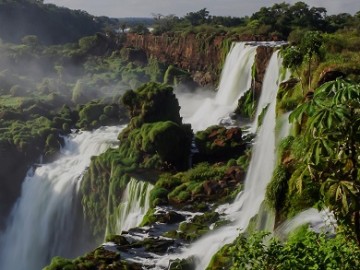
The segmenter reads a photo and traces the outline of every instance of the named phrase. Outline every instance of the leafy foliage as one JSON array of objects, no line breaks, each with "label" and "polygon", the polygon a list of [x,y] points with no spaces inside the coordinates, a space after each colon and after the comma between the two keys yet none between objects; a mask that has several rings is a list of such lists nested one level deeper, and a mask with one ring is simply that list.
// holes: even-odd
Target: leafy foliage
[{"label": "leafy foliage", "polygon": [[359,140],[359,128],[360,88],[359,84],[355,84],[344,80],[338,80],[326,83],[316,90],[313,98],[301,105],[291,113],[289,119],[293,122],[297,121],[302,124],[301,138],[303,141],[303,155],[299,159],[299,167],[303,167],[305,170],[298,178],[297,188],[302,187],[301,180],[307,175],[313,181],[321,184],[321,190],[322,198],[326,206],[332,210],[344,225],[357,234],[358,230],[357,225],[357,213],[360,211],[358,202],[359,200],[360,190],[358,174],[359,170],[359,162],[358,158],[360,145]]},{"label": "leafy foliage", "polygon": [[104,17],[98,18],[94,21],[94,17],[81,10],[72,10],[65,8],[58,7],[52,4],[44,4],[40,1],[33,1],[22,0],[18,1],[0,1],[0,24],[3,26],[0,30],[0,36],[3,40],[13,42],[19,42],[24,36],[31,35],[36,35],[41,43],[48,44],[54,44],[73,42],[81,37],[94,34],[104,28],[106,24],[113,24],[111,19]]},{"label": "leafy foliage", "polygon": [[282,243],[275,239],[265,240],[266,233],[256,233],[249,236],[240,235],[232,245],[228,248],[229,256],[233,258],[232,264],[229,269],[233,270],[246,269],[262,269],[266,270],[275,269],[339,269],[347,270],[360,268],[360,262],[358,258],[360,254],[359,248],[354,241],[350,241],[339,234],[334,238],[330,238],[324,234],[317,234],[311,231],[306,231],[293,235],[286,243]]}]

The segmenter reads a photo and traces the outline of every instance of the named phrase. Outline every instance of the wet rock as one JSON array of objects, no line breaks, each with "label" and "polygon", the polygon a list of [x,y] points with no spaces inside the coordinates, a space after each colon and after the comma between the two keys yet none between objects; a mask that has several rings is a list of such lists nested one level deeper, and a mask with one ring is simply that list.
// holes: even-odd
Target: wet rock
[{"label": "wet rock", "polygon": [[337,78],[341,78],[345,77],[345,75],[342,71],[336,70],[330,69],[332,68],[329,68],[325,69],[321,72],[319,81],[318,82],[318,87],[327,82],[336,80]]},{"label": "wet rock", "polygon": [[173,245],[175,241],[174,240],[162,239],[148,238],[143,241],[142,245],[145,249],[145,250],[149,252],[153,252],[158,254],[160,253],[161,254],[165,253],[168,249],[169,247]]},{"label": "wet rock", "polygon": [[171,212],[161,213],[156,215],[157,219],[158,222],[163,223],[172,224],[181,222],[185,220],[185,217],[182,215],[174,211],[169,211]]},{"label": "wet rock", "polygon": [[203,131],[198,132],[195,137],[195,142],[199,152],[194,155],[194,162],[205,161],[221,161],[229,159],[241,155],[245,148],[245,143],[242,138],[242,133],[241,129],[237,127],[229,128],[228,129],[224,127],[215,125],[210,127]]},{"label": "wet rock", "polygon": [[135,65],[142,66],[146,65],[148,62],[147,56],[145,51],[141,49],[129,48],[125,48],[121,50],[121,56],[123,59],[125,61],[134,63]]},{"label": "wet rock", "polygon": [[255,92],[255,98],[260,97],[262,86],[262,85],[265,75],[266,70],[274,49],[273,47],[265,46],[258,46],[256,50],[255,63],[255,70],[254,79],[252,83],[251,89]]},{"label": "wet rock", "polygon": [[220,187],[218,182],[214,180],[208,180],[210,181],[205,181],[203,184],[204,190],[206,195],[208,196],[216,194],[218,190]]},{"label": "wet rock", "polygon": [[194,270],[196,266],[195,261],[196,260],[192,257],[191,257],[187,259],[177,259],[169,262],[168,270]]},{"label": "wet rock", "polygon": [[236,166],[232,166],[230,167],[229,167],[225,174],[226,174],[225,179],[231,181],[231,180],[235,180],[234,183],[241,182],[244,180],[245,173],[240,167]]},{"label": "wet rock", "polygon": [[97,248],[94,253],[94,257],[95,259],[105,261],[103,262],[107,264],[110,263],[114,261],[120,260],[120,254],[115,252],[110,251],[104,248],[105,247],[99,247],[101,248]]},{"label": "wet rock", "polygon": [[112,242],[120,246],[127,245],[131,244],[129,242],[124,236],[120,235],[109,235],[106,237],[106,241],[108,242]]},{"label": "wet rock", "polygon": [[300,82],[299,79],[295,78],[292,78],[286,81],[281,83],[279,87],[281,89],[285,90],[285,91],[294,89],[295,86]]}]

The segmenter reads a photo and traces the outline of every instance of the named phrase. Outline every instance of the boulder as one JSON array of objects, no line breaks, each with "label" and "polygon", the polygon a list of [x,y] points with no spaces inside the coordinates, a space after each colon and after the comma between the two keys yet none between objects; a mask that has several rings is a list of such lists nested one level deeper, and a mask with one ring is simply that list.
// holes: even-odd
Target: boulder
[{"label": "boulder", "polygon": [[220,126],[212,126],[203,131],[196,133],[195,139],[195,143],[199,151],[198,153],[194,155],[194,162],[205,161],[224,161],[231,158],[240,156],[245,149],[245,143],[242,138],[242,132],[240,128],[236,127],[231,128],[227,128]]},{"label": "boulder", "polygon": [[319,77],[318,86],[318,87],[327,82],[336,80],[337,78],[341,78],[345,77],[345,74],[341,71],[329,68],[327,68],[322,71]]}]

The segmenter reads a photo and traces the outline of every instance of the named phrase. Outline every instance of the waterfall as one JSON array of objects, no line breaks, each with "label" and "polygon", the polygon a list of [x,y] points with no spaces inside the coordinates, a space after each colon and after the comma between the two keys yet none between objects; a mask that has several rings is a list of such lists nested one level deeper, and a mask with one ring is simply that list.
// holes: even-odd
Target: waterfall
[{"label": "waterfall", "polygon": [[149,208],[150,198],[150,193],[153,187],[150,183],[136,180],[135,178],[131,178],[131,179],[123,193],[120,205],[119,205],[117,210],[116,217],[115,231],[108,230],[106,234],[121,234],[122,231],[128,230],[135,227],[139,225]]},{"label": "waterfall", "polygon": [[92,132],[86,131],[71,135],[65,138],[65,143],[57,160],[51,163],[41,165],[27,175],[22,186],[21,196],[15,205],[9,219],[7,227],[0,240],[0,269],[7,270],[13,269],[20,270],[38,270],[45,266],[53,256],[73,256],[84,251],[72,250],[78,243],[81,233],[77,232],[75,227],[76,213],[78,202],[76,196],[83,173],[89,165],[92,156],[101,154],[110,146],[115,144],[120,127],[104,127]]},{"label": "waterfall", "polygon": [[297,228],[303,225],[309,224],[310,228],[316,232],[326,232],[335,233],[335,229],[337,225],[336,220],[333,214],[329,210],[325,210],[319,211],[313,207],[308,209],[301,212],[291,219],[284,222],[275,230],[274,234],[281,239],[285,239],[289,234]]},{"label": "waterfall", "polygon": [[260,98],[259,99],[255,115],[255,118],[251,128],[251,133],[255,133],[258,127],[259,116],[262,112],[270,103],[272,101],[276,98],[277,91],[279,86],[279,81],[281,62],[282,61],[280,57],[278,57],[278,51],[275,51],[272,56],[269,62],[264,78],[263,85]]},{"label": "waterfall", "polygon": [[202,130],[212,125],[218,124],[220,120],[226,117],[235,110],[238,100],[246,91],[250,89],[252,77],[251,72],[256,52],[256,46],[250,45],[246,45],[246,43],[235,43],[226,58],[225,64],[222,72],[218,92],[214,98],[207,98],[190,118],[184,119],[184,122],[190,122],[194,131]]},{"label": "waterfall", "polygon": [[[239,233],[247,228],[251,218],[258,213],[265,196],[266,187],[271,179],[275,163],[275,114],[276,96],[279,84],[278,80],[280,72],[281,62],[277,52],[274,52],[270,60],[269,66],[266,71],[261,97],[259,101],[256,116],[257,119],[264,107],[268,106],[262,124],[258,130],[255,142],[253,147],[252,156],[245,181],[244,189],[237,197],[234,202],[226,207],[224,211],[233,222],[229,225],[223,227],[207,235],[194,243],[183,251],[181,255],[176,255],[177,258],[187,258],[194,255],[197,259],[196,269],[201,270],[205,269],[214,254],[222,247],[226,244],[233,242]],[[253,122],[252,129],[256,130],[257,122]],[[159,261],[159,265],[165,265],[166,261]]]},{"label": "waterfall", "polygon": [[277,133],[278,135],[276,139],[276,145],[277,145],[282,141],[280,140],[290,135],[291,133],[291,125],[289,121],[289,116],[291,113],[292,112],[287,112],[280,116],[277,123]]}]

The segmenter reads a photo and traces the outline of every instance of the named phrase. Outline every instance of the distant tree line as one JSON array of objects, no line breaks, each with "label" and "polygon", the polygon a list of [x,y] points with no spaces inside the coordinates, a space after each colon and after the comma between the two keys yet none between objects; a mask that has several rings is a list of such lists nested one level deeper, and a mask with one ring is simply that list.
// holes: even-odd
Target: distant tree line
[{"label": "distant tree line", "polygon": [[[342,13],[335,15],[327,15],[327,10],[322,7],[309,7],[305,2],[298,2],[292,5],[284,2],[272,5],[271,7],[263,7],[249,17],[212,16],[208,10],[204,8],[194,12],[188,12],[184,17],[179,17],[173,14],[165,15],[157,13],[153,14],[154,26],[153,34],[161,34],[167,32],[171,32],[182,31],[201,26],[213,27],[212,30],[221,29],[225,31],[230,31],[235,28],[247,33],[264,35],[267,34],[273,34],[285,39],[292,33],[293,37],[298,34],[299,29],[306,30],[326,32],[331,33],[344,28],[354,28],[360,30],[360,10],[353,16],[347,13]],[[139,32],[144,33],[144,28],[138,28]],[[138,32],[135,26],[132,32]]]},{"label": "distant tree line", "polygon": [[0,37],[3,41],[10,42],[19,43],[24,36],[29,35],[36,35],[41,43],[46,44],[58,44],[62,43],[75,42],[80,38],[84,36],[91,35],[102,30],[108,26],[117,23],[117,21],[104,17],[95,17],[82,10],[72,10],[51,4],[43,4],[43,1],[37,0],[0,0]]}]

